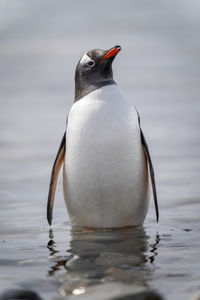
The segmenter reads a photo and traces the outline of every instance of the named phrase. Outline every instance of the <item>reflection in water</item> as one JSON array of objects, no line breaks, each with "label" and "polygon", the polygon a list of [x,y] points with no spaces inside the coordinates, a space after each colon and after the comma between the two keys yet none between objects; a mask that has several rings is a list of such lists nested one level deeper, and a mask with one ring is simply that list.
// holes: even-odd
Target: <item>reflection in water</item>
[{"label": "reflection in water", "polygon": [[54,259],[55,264],[52,266],[48,272],[48,273],[50,276],[55,274],[55,272],[61,270],[61,268],[65,268],[63,269],[67,270],[66,264],[68,260],[72,259],[73,257],[73,255],[65,256],[60,256],[58,250],[56,250],[56,245],[54,240],[50,239],[48,243],[47,247],[50,251],[50,256],[56,257]]},{"label": "reflection in water", "polygon": [[155,244],[154,242],[151,246],[151,249],[149,250],[152,254],[148,257],[150,262],[150,263],[154,263],[155,259],[155,258],[158,254],[158,247],[160,240],[160,236],[157,232],[155,239]]},{"label": "reflection in water", "polygon": [[138,227],[136,228],[129,228],[117,230],[112,230],[94,231],[79,229],[72,229],[71,232],[70,250],[67,251],[69,255],[64,256],[60,256],[56,246],[55,241],[51,239],[48,244],[48,248],[50,251],[50,255],[54,256],[54,264],[49,271],[49,275],[56,275],[58,270],[65,269],[64,274],[58,276],[63,283],[62,287],[60,290],[61,294],[75,293],[76,292],[83,291],[85,286],[91,286],[95,284],[110,282],[128,283],[138,287],[148,287],[148,282],[151,277],[152,270],[151,263],[155,263],[155,258],[158,253],[159,235],[157,234],[155,238],[155,242],[151,245],[148,244],[148,237],[143,227]]}]

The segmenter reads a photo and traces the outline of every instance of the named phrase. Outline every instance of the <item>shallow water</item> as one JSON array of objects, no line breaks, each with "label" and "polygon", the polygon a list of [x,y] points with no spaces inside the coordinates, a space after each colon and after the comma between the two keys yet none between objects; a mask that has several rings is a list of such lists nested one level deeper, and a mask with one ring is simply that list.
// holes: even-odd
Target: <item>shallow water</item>
[{"label": "shallow water", "polygon": [[[199,231],[200,227],[200,150],[199,122],[200,104],[200,48],[199,33],[200,24],[199,13],[200,5],[197,0],[187,1],[131,1],[101,1],[94,6],[93,1],[58,1],[26,1],[2,1],[0,5],[0,118],[0,163],[1,167],[0,182],[0,292],[13,288],[27,288],[37,291],[45,300],[64,295],[79,295],[79,299],[110,299],[116,295],[130,293],[144,287],[155,289],[167,299],[189,299],[200,291]],[[124,92],[133,102],[140,113],[142,125],[151,151],[155,169],[160,209],[160,222],[156,226],[153,205],[152,203],[144,227],[117,231],[84,232],[72,230],[66,213],[60,184],[57,195],[53,223],[53,236],[49,237],[49,228],[46,221],[46,201],[51,168],[58,145],[65,129],[65,121],[67,113],[73,101],[73,76],[76,63],[84,52],[95,47],[108,48],[118,43],[123,47],[114,64],[115,78]]]}]

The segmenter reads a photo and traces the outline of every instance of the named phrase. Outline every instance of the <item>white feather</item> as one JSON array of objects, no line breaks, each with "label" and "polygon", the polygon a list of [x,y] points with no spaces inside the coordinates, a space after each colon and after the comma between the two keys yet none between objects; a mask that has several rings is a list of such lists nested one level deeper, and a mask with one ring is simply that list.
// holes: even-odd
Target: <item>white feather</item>
[{"label": "white feather", "polygon": [[79,64],[84,65],[88,63],[89,61],[93,61],[92,60],[87,54],[86,52],[81,59],[79,63]]},{"label": "white feather", "polygon": [[147,212],[149,200],[148,185],[148,173],[146,161],[140,138],[140,131],[137,113],[132,103],[123,96],[116,85],[109,85],[92,92],[80,100],[73,104],[68,116],[68,125],[66,135],[66,149],[64,169],[64,192],[67,208],[73,225],[93,227],[118,227],[143,224]]}]

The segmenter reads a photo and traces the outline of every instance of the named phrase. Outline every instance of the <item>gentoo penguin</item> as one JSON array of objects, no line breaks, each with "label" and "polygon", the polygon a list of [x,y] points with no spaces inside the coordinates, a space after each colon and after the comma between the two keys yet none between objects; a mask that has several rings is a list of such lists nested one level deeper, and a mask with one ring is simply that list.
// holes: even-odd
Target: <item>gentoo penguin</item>
[{"label": "gentoo penguin", "polygon": [[77,226],[103,228],[111,228],[142,225],[147,213],[149,202],[149,177],[150,177],[154,199],[157,222],[159,215],[153,166],[145,138],[140,126],[140,118],[133,104],[121,92],[113,78],[112,63],[115,57],[121,50],[121,46],[116,46],[108,50],[95,49],[85,53],[78,63],[75,73],[75,99],[67,118],[67,127],[63,137],[53,166],[50,183],[47,208],[47,218],[50,226],[52,222],[52,214],[55,194],[59,172],[63,164],[63,188],[66,205],[72,225]]}]

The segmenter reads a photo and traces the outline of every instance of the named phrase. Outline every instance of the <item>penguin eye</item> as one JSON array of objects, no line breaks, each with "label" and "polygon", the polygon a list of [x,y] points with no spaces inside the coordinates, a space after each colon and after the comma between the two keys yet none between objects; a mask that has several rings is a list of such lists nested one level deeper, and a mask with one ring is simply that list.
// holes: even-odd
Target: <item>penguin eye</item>
[{"label": "penguin eye", "polygon": [[95,63],[93,60],[89,60],[91,61],[87,62],[87,66],[92,67],[96,64]]}]

